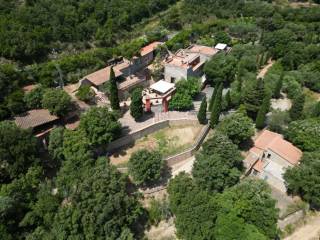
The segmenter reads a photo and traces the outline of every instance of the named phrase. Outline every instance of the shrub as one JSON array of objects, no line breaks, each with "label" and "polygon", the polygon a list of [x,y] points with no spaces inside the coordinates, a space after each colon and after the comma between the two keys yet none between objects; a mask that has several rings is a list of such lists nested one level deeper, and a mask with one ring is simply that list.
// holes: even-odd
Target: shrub
[{"label": "shrub", "polygon": [[90,87],[89,85],[84,85],[86,86],[81,86],[78,90],[77,94],[76,92],[76,97],[80,100],[86,102],[91,102],[93,99],[95,95],[93,91]]},{"label": "shrub", "polygon": [[42,107],[48,109],[50,113],[59,116],[65,116],[68,112],[71,106],[71,98],[64,90],[58,89],[50,89],[46,90],[43,96],[42,103]]}]

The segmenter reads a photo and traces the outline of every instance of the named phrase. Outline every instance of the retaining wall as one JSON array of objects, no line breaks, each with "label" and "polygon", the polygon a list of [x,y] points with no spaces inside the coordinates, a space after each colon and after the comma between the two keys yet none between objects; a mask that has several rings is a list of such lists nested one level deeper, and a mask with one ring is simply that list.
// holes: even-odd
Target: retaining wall
[{"label": "retaining wall", "polygon": [[124,147],[129,145],[134,144],[135,141],[155,132],[167,127],[171,126],[175,126],[191,124],[198,124],[198,120],[182,119],[178,119],[174,120],[164,120],[150,125],[140,130],[138,130],[134,132],[124,136],[114,141],[109,144],[105,151],[109,153],[112,153]]}]

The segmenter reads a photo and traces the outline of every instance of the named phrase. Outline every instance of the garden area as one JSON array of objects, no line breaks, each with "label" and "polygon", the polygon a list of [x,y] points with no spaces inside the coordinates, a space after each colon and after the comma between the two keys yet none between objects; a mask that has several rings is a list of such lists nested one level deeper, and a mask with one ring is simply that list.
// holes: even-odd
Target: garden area
[{"label": "garden area", "polygon": [[161,153],[163,157],[167,157],[181,152],[191,147],[193,143],[194,143],[202,128],[201,124],[193,125],[187,125],[173,126],[165,128],[149,135],[135,142],[135,144],[131,146],[128,146],[122,149],[110,156],[110,163],[119,167],[125,167],[127,164],[132,154],[137,151],[142,149],[157,150]]}]

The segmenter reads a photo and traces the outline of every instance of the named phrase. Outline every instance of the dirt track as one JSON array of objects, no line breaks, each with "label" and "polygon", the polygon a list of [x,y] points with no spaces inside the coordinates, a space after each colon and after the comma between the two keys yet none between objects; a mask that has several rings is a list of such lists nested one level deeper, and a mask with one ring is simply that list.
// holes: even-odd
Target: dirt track
[{"label": "dirt track", "polygon": [[319,213],[315,216],[310,218],[306,224],[296,230],[292,235],[285,238],[284,240],[319,240],[320,238],[320,215]]}]

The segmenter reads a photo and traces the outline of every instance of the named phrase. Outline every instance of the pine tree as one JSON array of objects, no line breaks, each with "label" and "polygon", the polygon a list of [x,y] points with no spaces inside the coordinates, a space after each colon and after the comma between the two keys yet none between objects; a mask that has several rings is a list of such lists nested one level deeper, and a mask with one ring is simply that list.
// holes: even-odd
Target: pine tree
[{"label": "pine tree", "polygon": [[212,129],[218,124],[221,111],[222,105],[222,98],[223,84],[221,83],[218,88],[214,103],[212,108],[210,120],[210,125]]},{"label": "pine tree", "polygon": [[207,120],[206,114],[207,108],[207,101],[206,97],[204,97],[201,103],[201,104],[197,117],[200,124],[206,124]]},{"label": "pine tree", "polygon": [[277,82],[274,90],[274,95],[273,93],[274,98],[278,98],[277,99],[281,97],[281,91],[283,84],[283,74],[281,74],[281,75]]},{"label": "pine tree", "polygon": [[212,108],[214,104],[215,98],[216,94],[217,96],[218,84],[216,84],[214,88],[214,90],[210,100],[209,109],[209,111],[212,111]]},{"label": "pine tree", "polygon": [[265,125],[266,118],[266,114],[268,113],[270,106],[270,97],[268,96],[266,96],[261,107],[258,112],[256,120],[256,127],[259,129],[263,129]]},{"label": "pine tree", "polygon": [[292,121],[293,120],[294,121],[302,118],[304,104],[305,102],[305,95],[303,94],[301,94],[293,100],[293,104],[291,108],[289,113]]},{"label": "pine tree", "polygon": [[114,110],[120,110],[120,106],[118,94],[118,89],[115,74],[113,68],[111,68],[110,75],[110,95],[109,99],[111,104],[111,108]]},{"label": "pine tree", "polygon": [[142,96],[142,92],[141,88],[137,88],[132,92],[131,97],[130,113],[132,117],[136,120],[137,120],[142,117],[143,113],[143,107]]}]

